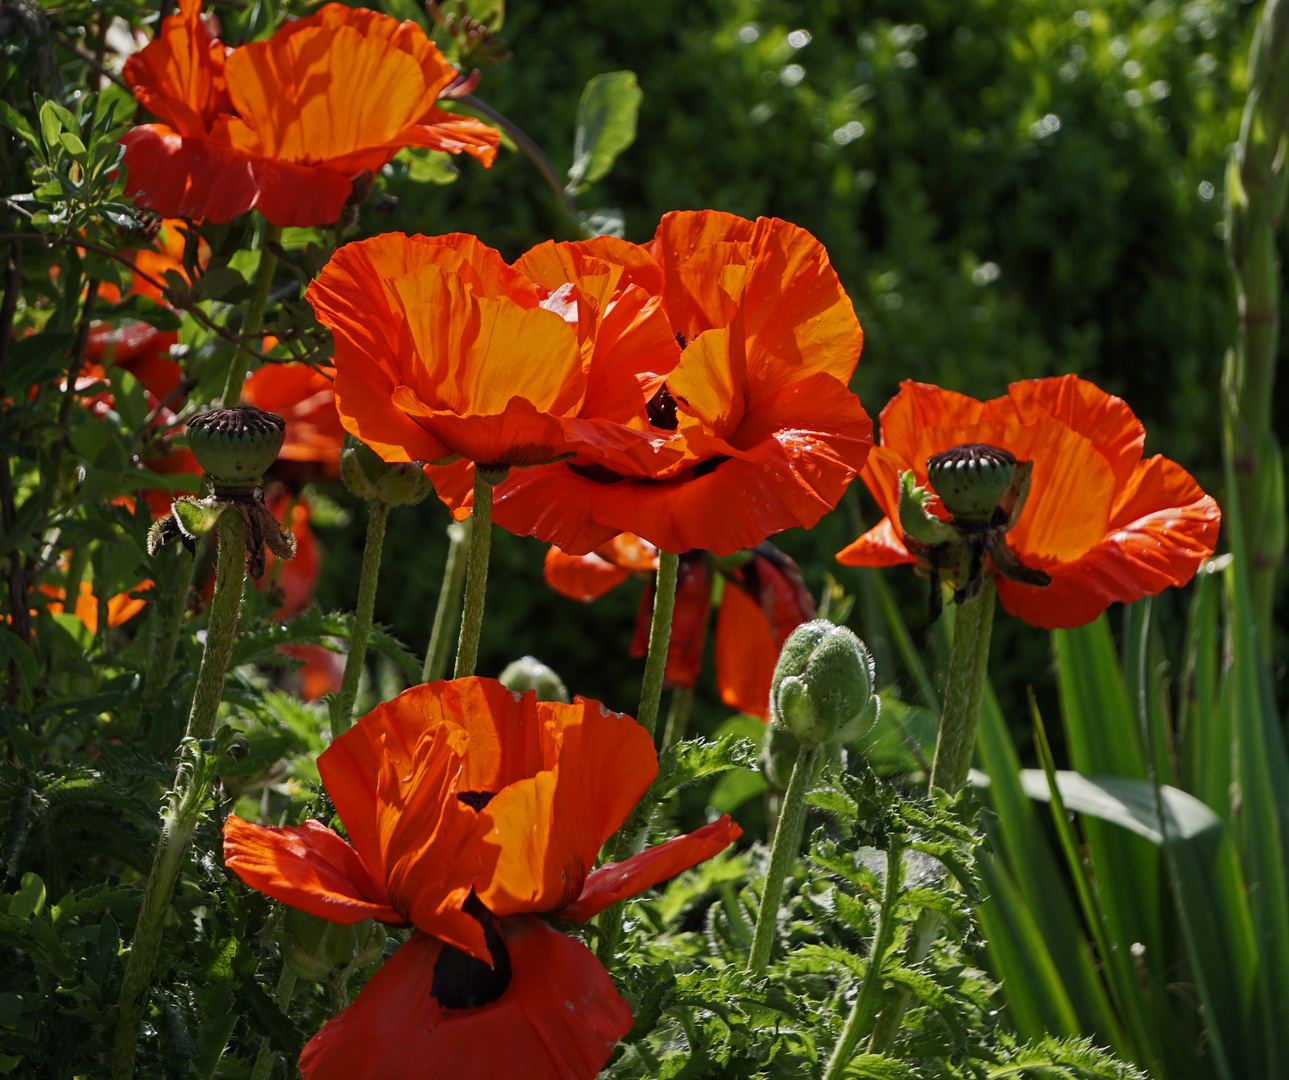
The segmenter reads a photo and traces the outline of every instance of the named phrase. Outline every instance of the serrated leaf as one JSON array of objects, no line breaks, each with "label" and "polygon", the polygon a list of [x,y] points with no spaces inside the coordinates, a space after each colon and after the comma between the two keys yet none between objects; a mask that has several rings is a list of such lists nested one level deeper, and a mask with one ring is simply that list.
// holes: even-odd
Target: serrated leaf
[{"label": "serrated leaf", "polygon": [[589,80],[584,90],[578,107],[573,162],[568,174],[568,190],[574,194],[607,174],[617,156],[635,141],[638,109],[643,96],[633,71],[620,71],[598,75]]},{"label": "serrated leaf", "polygon": [[751,768],[757,760],[757,749],[753,741],[733,735],[727,735],[713,742],[703,739],[687,740],[667,749],[659,758],[659,773],[645,798],[656,801],[662,799],[672,791],[695,780],[739,767]]},{"label": "serrated leaf", "polygon": [[902,1061],[884,1055],[872,1054],[861,1054],[850,1060],[842,1076],[849,1078],[863,1078],[863,1080],[915,1080],[920,1074]]}]

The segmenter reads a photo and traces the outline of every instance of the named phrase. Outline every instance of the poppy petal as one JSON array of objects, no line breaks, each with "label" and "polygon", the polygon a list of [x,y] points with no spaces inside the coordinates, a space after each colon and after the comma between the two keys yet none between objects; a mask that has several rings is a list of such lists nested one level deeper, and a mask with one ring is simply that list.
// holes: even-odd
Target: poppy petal
[{"label": "poppy petal", "polygon": [[127,59],[121,75],[142,105],[166,124],[186,135],[204,135],[226,92],[223,46],[208,33],[201,19],[201,0],[182,0],[179,13],[166,18],[157,37],[142,50]]},{"label": "poppy petal", "polygon": [[1204,494],[1187,472],[1173,462],[1157,456],[1140,463],[1105,538],[1077,560],[1047,568],[1053,580],[1045,589],[997,579],[999,597],[1006,610],[1033,625],[1048,628],[1071,628],[1089,623],[1113,602],[1130,602],[1189,581],[1204,560],[1211,556],[1219,536],[1220,512],[1214,499]]},{"label": "poppy petal", "polygon": [[288,905],[337,923],[352,924],[371,917],[388,924],[404,924],[407,920],[390,906],[383,886],[368,870],[356,851],[332,830],[311,819],[296,827],[257,826],[231,815],[224,824],[223,856],[226,864],[247,885]]},{"label": "poppy petal", "polygon": [[416,934],[382,965],[350,1006],[328,1022],[307,1044],[298,1063],[305,1080],[510,1080],[591,1080],[607,1062],[615,1044],[632,1026],[631,1009],[618,994],[607,972],[584,945],[547,927],[539,918],[502,919],[500,927],[511,961],[512,979],[497,1001],[475,1008],[445,1009],[432,997],[435,969],[443,944],[426,934]]},{"label": "poppy petal", "polygon": [[578,900],[558,913],[561,918],[584,922],[616,902],[636,895],[717,854],[742,835],[742,829],[725,814],[720,819],[688,834],[655,846],[620,863],[608,863],[589,874]]},{"label": "poppy petal", "polygon": [[[678,568],[676,593],[664,675],[664,686],[689,688],[694,685],[701,670],[711,598],[711,588],[705,565],[701,558],[682,558]],[[655,586],[652,581],[642,596],[630,653],[634,657],[643,657],[647,654],[655,601]]]},{"label": "poppy petal", "polygon": [[749,715],[767,717],[772,676],[778,659],[779,649],[761,606],[735,583],[727,582],[722,597],[716,628],[716,678],[723,704]]},{"label": "poppy petal", "polygon": [[495,914],[555,911],[577,896],[600,848],[622,823],[658,773],[652,739],[631,717],[610,712],[598,703],[576,698],[572,705],[536,701],[552,765],[499,791],[480,813],[481,824],[492,823],[483,843],[497,851],[496,867],[482,875],[476,885],[477,897]]},{"label": "poppy petal", "polygon": [[547,552],[544,565],[545,582],[561,594],[575,600],[586,602],[599,598],[631,576],[631,571],[614,565],[594,552],[579,556],[567,555],[552,545]]},{"label": "poppy petal", "polygon": [[884,517],[880,522],[838,553],[835,559],[845,565],[878,567],[899,565],[917,562],[915,557],[909,553],[895,527],[889,518]]}]

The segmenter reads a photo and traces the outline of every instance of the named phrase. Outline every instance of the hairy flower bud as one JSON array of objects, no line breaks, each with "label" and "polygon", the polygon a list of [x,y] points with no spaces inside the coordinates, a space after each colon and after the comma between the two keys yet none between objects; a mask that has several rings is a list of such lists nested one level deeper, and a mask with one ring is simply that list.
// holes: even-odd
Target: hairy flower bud
[{"label": "hairy flower bud", "polygon": [[961,522],[989,524],[1013,480],[1017,466],[1016,458],[1009,451],[980,443],[966,443],[928,457],[926,464],[928,480],[944,506],[955,519]]},{"label": "hairy flower bud", "polygon": [[294,908],[288,908],[285,915],[284,957],[291,970],[300,978],[311,981],[324,981],[335,971],[347,968],[356,970],[374,962],[383,952],[386,936],[383,926],[368,919],[349,925],[339,924]]},{"label": "hairy flower bud", "polygon": [[508,664],[501,674],[499,681],[509,689],[521,693],[535,689],[538,700],[562,702],[566,704],[571,701],[567,688],[558,674],[548,666],[533,656],[525,656]]},{"label": "hairy flower bud", "polygon": [[285,422],[281,417],[249,405],[240,406],[208,410],[197,414],[187,422],[187,436],[189,448],[205,471],[218,486],[254,487],[276,459],[285,439]]},{"label": "hairy flower bud", "polygon": [[785,643],[773,675],[770,702],[772,723],[811,743],[850,742],[864,733],[876,719],[880,703],[873,692],[873,664],[865,646],[852,631],[825,620],[814,620],[796,628]]},{"label": "hairy flower bud", "polygon": [[341,475],[348,489],[367,501],[379,501],[391,506],[416,504],[422,500],[433,490],[420,462],[386,462],[365,444],[360,443],[345,449],[341,456]]}]

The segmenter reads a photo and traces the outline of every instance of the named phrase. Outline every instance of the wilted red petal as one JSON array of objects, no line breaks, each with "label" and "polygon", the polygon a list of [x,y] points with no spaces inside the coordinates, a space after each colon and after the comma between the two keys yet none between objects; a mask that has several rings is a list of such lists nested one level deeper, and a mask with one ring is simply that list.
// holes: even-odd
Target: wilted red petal
[{"label": "wilted red petal", "polygon": [[631,1011],[594,955],[580,943],[547,927],[539,918],[507,918],[499,924],[512,963],[512,981],[499,999],[482,1007],[450,1010],[442,1008],[432,996],[434,969],[443,945],[428,935],[416,934],[377,971],[352,1005],[328,1022],[306,1045],[298,1063],[305,1080],[512,1080],[591,1080],[608,1060],[614,1045],[632,1026]]},{"label": "wilted red petal", "polygon": [[631,897],[717,854],[742,835],[742,829],[725,814],[718,820],[691,833],[655,846],[620,863],[608,863],[589,874],[577,900],[558,913],[562,918],[584,922],[619,900]]},{"label": "wilted red petal", "polygon": [[722,702],[729,707],[754,716],[767,716],[772,676],[778,658],[779,648],[761,606],[733,582],[726,582],[717,621],[715,650],[717,683]]},{"label": "wilted red petal", "polygon": [[225,821],[223,855],[226,866],[251,887],[286,904],[337,923],[350,924],[369,918],[392,924],[403,924],[407,920],[390,906],[383,884],[364,864],[357,852],[332,830],[311,819],[296,827],[256,826],[233,815]]}]

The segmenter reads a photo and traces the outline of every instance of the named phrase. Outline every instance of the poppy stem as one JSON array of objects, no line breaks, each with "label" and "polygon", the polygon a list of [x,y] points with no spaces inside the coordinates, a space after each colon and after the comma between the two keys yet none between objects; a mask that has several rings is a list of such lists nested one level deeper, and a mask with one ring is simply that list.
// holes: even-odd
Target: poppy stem
[{"label": "poppy stem", "polygon": [[679,565],[679,555],[659,550],[653,614],[650,631],[648,650],[639,706],[636,719],[652,739],[655,733],[665,673],[667,655],[669,647]]},{"label": "poppy stem", "polygon": [[202,814],[218,755],[208,752],[205,745],[213,736],[226,673],[234,647],[244,587],[246,560],[245,522],[240,513],[231,509],[220,515],[218,522],[218,554],[214,595],[210,604],[206,643],[198,673],[181,757],[140,908],[119,997],[119,1017],[112,1056],[112,1080],[128,1080],[133,1075],[139,1029],[144,1014],[170,903],[191,839]]},{"label": "poppy stem", "polygon": [[673,692],[663,740],[662,749],[665,750],[684,739],[693,702],[694,688],[690,687],[677,687]]},{"label": "poppy stem", "polygon": [[456,629],[456,622],[460,615],[466,567],[466,551],[471,543],[472,517],[460,522],[453,521],[448,527],[449,546],[431,635],[422,672],[422,682],[432,682],[442,679],[446,671],[450,641]]},{"label": "poppy stem", "polygon": [[[244,340],[259,333],[277,260],[271,246],[280,242],[282,227],[269,224],[266,229],[260,255],[260,259],[246,313],[241,326],[240,335]],[[238,406],[252,355],[244,343],[238,346],[231,362],[222,396],[222,407]]]},{"label": "poppy stem", "polygon": [[152,607],[148,649],[148,665],[145,673],[140,715],[146,731],[151,725],[153,711],[169,676],[187,602],[194,563],[193,555],[180,545],[174,553],[162,555],[162,565],[158,577],[158,594]]},{"label": "poppy stem", "polygon": [[896,909],[903,881],[903,837],[897,832],[891,831],[886,852],[886,872],[882,899],[864,974],[850,1014],[826,1068],[823,1080],[834,1080],[843,1075],[866,1031],[873,1022],[882,987],[882,973],[885,967],[885,958],[891,949],[897,924]]},{"label": "poppy stem", "polygon": [[476,464],[473,494],[472,526],[468,556],[463,614],[453,678],[472,677],[476,667],[483,616],[491,540],[492,486],[501,480]]},{"label": "poppy stem", "polygon": [[930,778],[930,788],[938,787],[955,796],[966,781],[974,747],[977,723],[987,669],[996,593],[993,577],[987,577],[976,595],[964,601],[956,613],[942,716]]},{"label": "poppy stem", "polygon": [[801,833],[799,825],[804,813],[805,798],[819,746],[802,739],[787,790],[783,798],[769,865],[763,885],[755,932],[746,971],[755,976],[763,974],[768,965],[774,941],[778,914],[786,877],[798,853]]},{"label": "poppy stem", "polygon": [[373,614],[387,520],[390,505],[379,499],[367,500],[369,517],[361,569],[357,605],[350,637],[349,649],[340,690],[331,703],[330,727],[333,740],[351,727],[353,708],[364,663]]}]

